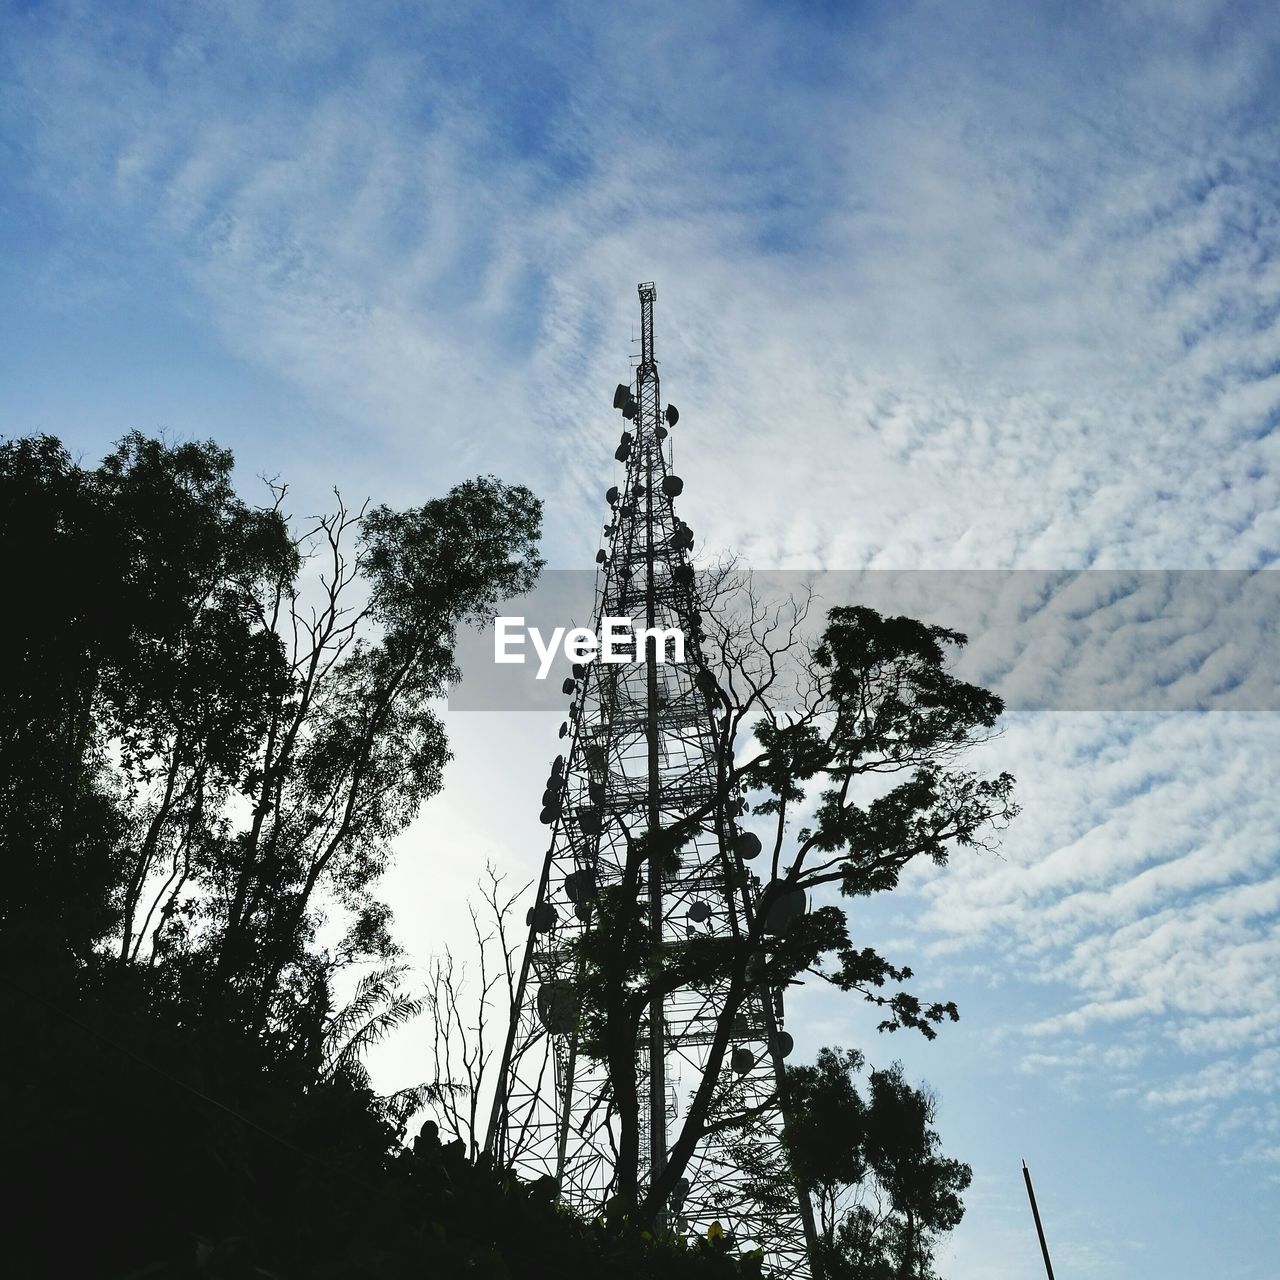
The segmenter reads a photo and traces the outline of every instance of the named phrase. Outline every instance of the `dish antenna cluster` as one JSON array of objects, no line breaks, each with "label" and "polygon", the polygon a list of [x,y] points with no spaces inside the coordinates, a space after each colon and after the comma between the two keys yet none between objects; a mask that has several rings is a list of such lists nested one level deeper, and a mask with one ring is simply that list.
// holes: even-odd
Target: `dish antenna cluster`
[{"label": "dish antenna cluster", "polygon": [[[645,662],[578,665],[563,687],[570,704],[560,734],[566,747],[551,765],[540,816],[551,832],[534,904],[486,1142],[494,1161],[528,1178],[553,1177],[563,1201],[589,1218],[601,1214],[617,1183],[617,1126],[605,1064],[589,1056],[582,1045],[578,993],[581,961],[574,943],[593,928],[593,902],[603,888],[622,883],[630,842],[704,814],[674,867],[646,858],[638,890],[654,940],[669,954],[699,938],[743,935],[761,887],[748,864],[762,852],[758,836],[737,826],[746,801],[725,793],[721,694],[703,653],[705,637],[691,555],[694,534],[674,510],[684,482],[670,471],[667,440],[680,414],[662,402],[653,335],[654,284],[640,284],[641,355],[632,384],[619,384],[612,401],[623,422],[615,459],[626,467],[625,481],[608,489],[604,542],[598,554],[594,617],[643,617],[646,628],[680,629],[685,635],[685,663],[658,662],[651,643]],[[666,1169],[669,1143],[705,1070],[713,1037],[726,1005],[727,979],[651,996],[633,1048],[642,1104],[638,1177],[642,1196]],[[680,1232],[703,1234],[717,1220],[742,1248],[763,1247],[769,1267],[789,1276],[808,1276],[814,1218],[806,1195],[796,1194],[794,1212],[762,1211],[732,1150],[741,1133],[726,1127],[702,1139],[665,1202],[665,1224]],[[763,1142],[777,1144],[784,1068],[793,1040],[784,1030],[780,991],[754,990],[736,1017],[716,1088],[731,1112],[761,1108]],[[772,901],[763,928],[777,933],[806,906],[801,890]]]}]

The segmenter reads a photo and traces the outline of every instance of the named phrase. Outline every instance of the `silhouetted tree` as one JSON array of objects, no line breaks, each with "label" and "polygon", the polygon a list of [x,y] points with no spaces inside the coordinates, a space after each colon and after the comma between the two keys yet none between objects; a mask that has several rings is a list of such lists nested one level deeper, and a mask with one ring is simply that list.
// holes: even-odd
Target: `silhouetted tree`
[{"label": "silhouetted tree", "polygon": [[853,1076],[864,1066],[861,1053],[823,1049],[814,1065],[788,1069],[795,1107],[786,1138],[788,1154],[816,1195],[821,1220],[824,1276],[831,1280],[934,1280],[933,1249],[938,1235],[955,1227],[964,1215],[961,1194],[971,1182],[970,1166],[941,1155],[933,1096],[906,1083],[900,1064],[870,1072],[868,1099],[860,1096]]},{"label": "silhouetted tree", "polygon": [[[383,1176],[423,1090],[377,1098],[360,1063],[363,1050],[422,1007],[403,991],[388,911],[373,892],[394,838],[440,785],[449,747],[433,706],[456,676],[452,655],[457,628],[489,618],[495,601],[530,588],[538,571],[539,502],[526,489],[479,477],[409,511],[345,506],[292,530],[282,484],[256,509],[235,494],[231,453],[210,443],[170,444],[131,434],[96,468],[81,467],[49,436],[0,443],[0,550],[9,569],[13,605],[0,642],[0,1008],[10,1045],[0,1067],[4,1167],[24,1174],[16,1211],[29,1225],[23,1274],[186,1274],[187,1266],[151,1267],[147,1253],[190,1257],[194,1234],[242,1233],[293,1266],[325,1252],[293,1234],[329,1193],[314,1192],[314,1174],[366,1187]],[[219,1246],[205,1274],[251,1274],[246,1258]],[[329,1248],[345,1249],[341,1212],[329,1227]]]},{"label": "silhouetted tree", "polygon": [[782,1146],[761,1141],[759,1133],[745,1128],[731,1150],[734,1160],[747,1175],[750,1192],[769,1214],[793,1212],[794,1174],[811,1190],[818,1230],[817,1273],[825,1280],[938,1280],[932,1266],[937,1237],[959,1224],[963,1214],[961,1195],[971,1182],[970,1166],[942,1155],[934,1124],[937,1106],[931,1094],[906,1083],[900,1064],[870,1072],[865,1097],[857,1083],[865,1061],[861,1052],[823,1048],[813,1064],[787,1067],[786,1077],[793,1107]]},{"label": "silhouetted tree", "polygon": [[[496,599],[528,589],[537,573],[538,503],[527,490],[481,478],[411,511],[338,509],[291,535],[279,485],[267,509],[251,509],[233,492],[231,454],[211,444],[168,445],[133,435],[92,472],[81,468],[50,438],[9,442],[0,454],[4,549],[26,606],[6,637],[0,833],[12,872],[4,881],[0,928],[29,948],[38,929],[82,966],[100,967],[108,937],[119,967],[144,971],[148,989],[187,1008],[186,1018],[228,1022],[292,1060],[317,1052],[335,972],[359,962],[393,960],[386,909],[370,893],[394,837],[439,785],[449,751],[432,703],[448,690],[456,628],[482,617]],[[350,921],[344,938],[329,949],[316,945],[321,898]],[[319,569],[316,585],[298,577],[310,565]]]},{"label": "silhouetted tree", "polygon": [[118,953],[130,959],[138,896],[164,835],[191,840],[207,815],[206,797],[229,787],[242,766],[269,699],[283,689],[286,676],[277,638],[254,628],[245,596],[252,584],[296,573],[297,559],[278,513],[252,511],[236,498],[230,484],[231,455],[211,445],[167,445],[131,435],[95,471],[83,470],[48,436],[0,445],[0,545],[11,568],[15,607],[0,640],[5,665],[0,690],[0,837],[9,856],[0,899],[0,930],[32,947],[42,941],[87,965],[96,945],[118,932]]},{"label": "silhouetted tree", "polygon": [[528,883],[513,891],[504,887],[504,877],[489,863],[478,886],[481,906],[467,902],[473,941],[470,960],[457,958],[450,947],[430,959],[425,1004],[431,1028],[433,1076],[424,1085],[424,1098],[446,1133],[455,1141],[462,1141],[473,1159],[479,1156],[484,1137],[479,1112],[489,1084],[493,1052],[492,1025],[496,1020],[500,1035],[514,1004],[518,945],[511,937],[515,902],[532,886]]},{"label": "silhouetted tree", "polygon": [[[720,724],[720,787],[712,802],[660,831],[630,833],[622,882],[600,890],[592,928],[577,942],[581,963],[581,1050],[607,1063],[611,1113],[618,1124],[616,1194],[647,1223],[659,1217],[699,1142],[711,1133],[746,1128],[773,1097],[746,1112],[733,1108],[731,1074],[723,1070],[743,1003],[754,989],[771,1002],[804,973],[869,1000],[883,1010],[882,1031],[911,1027],[932,1038],[938,1023],[959,1017],[952,1001],[925,1001],[899,985],[913,974],[852,939],[844,909],[828,902],[792,918],[787,905],[830,888],[852,897],[892,890],[906,866],[919,859],[945,864],[953,847],[978,846],[1016,814],[1009,774],[985,777],[957,766],[960,755],[991,733],[1003,706],[996,694],[959,680],[947,670],[949,653],[966,643],[958,632],[861,607],[832,608],[816,643],[803,637],[809,600],[766,607],[748,583],[726,573],[714,578],[702,608],[711,654],[704,688]],[[770,825],[745,927],[738,937],[692,937],[678,949],[656,947],[640,890],[650,858],[674,865],[682,846],[723,807],[758,816]],[[721,998],[705,1065],[669,1147],[664,1169],[641,1196],[639,1159],[642,1113],[635,1046],[653,994],[715,984]],[[746,885],[752,872],[738,849],[724,848],[726,875],[732,885]],[[769,924],[775,908],[790,921],[779,928]]]}]

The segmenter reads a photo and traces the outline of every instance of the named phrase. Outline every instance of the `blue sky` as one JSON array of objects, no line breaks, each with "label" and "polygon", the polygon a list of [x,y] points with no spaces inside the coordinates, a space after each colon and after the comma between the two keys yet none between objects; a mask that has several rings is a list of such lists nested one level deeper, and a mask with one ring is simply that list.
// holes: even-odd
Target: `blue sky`
[{"label": "blue sky", "polygon": [[[236,3],[9,4],[0,41],[0,431],[50,431],[92,460],[129,428],[219,439],[235,448],[246,493],[263,473],[290,479],[300,515],[330,490],[409,504],[479,470],[530,484],[547,500],[548,560],[564,568],[590,564],[616,428],[607,403],[631,352],[637,280],[656,279],[664,389],[683,411],[675,442],[684,514],[709,550],[732,546],[759,569],[1267,569],[1280,553],[1276,428],[1280,423],[1280,13],[1264,3],[591,5]],[[1276,846],[1280,730],[1271,714],[1018,713],[990,757],[1019,776],[1025,812],[997,856],[963,856],[866,913],[865,928],[961,1004],[963,1021],[933,1045],[869,1043],[865,1018],[812,993],[801,1047],[856,1042],[936,1086],[946,1144],[976,1168],[968,1217],[947,1247],[944,1274],[966,1280],[1038,1274],[1017,1160],[1032,1164],[1059,1275],[1150,1278],[1279,1276],[1280,864]],[[445,937],[486,854],[518,876],[542,849],[535,804],[555,733],[542,717],[452,716],[457,759],[387,886],[419,963]],[[410,1031],[378,1063],[389,1084],[419,1078],[423,1047]]]}]

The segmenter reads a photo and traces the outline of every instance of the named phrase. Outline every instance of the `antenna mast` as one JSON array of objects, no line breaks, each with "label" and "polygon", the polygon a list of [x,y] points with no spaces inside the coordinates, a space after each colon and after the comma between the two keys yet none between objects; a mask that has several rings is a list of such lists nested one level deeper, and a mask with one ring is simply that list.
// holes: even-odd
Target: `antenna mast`
[{"label": "antenna mast", "polygon": [[1047,1280],[1055,1280],[1046,1241],[1038,1209],[1030,1173],[1024,1159],[1022,1165],[1022,1170],[1040,1246],[1047,1274]]},{"label": "antenna mast", "polygon": [[[764,1212],[734,1149],[741,1135],[728,1126],[705,1134],[690,1151],[682,1125],[693,1089],[713,1069],[718,1100],[734,1114],[760,1113],[758,1131],[781,1165],[781,1102],[791,1038],[782,1028],[782,992],[757,986],[731,997],[727,978],[662,991],[651,989],[630,1053],[608,1064],[580,1026],[578,990],[584,974],[581,944],[592,940],[597,896],[607,887],[645,904],[644,921],[657,954],[675,957],[696,938],[746,938],[761,884],[745,864],[760,853],[760,839],[736,826],[746,801],[725,792],[727,734],[721,735],[719,691],[705,657],[689,526],[674,513],[684,481],[669,473],[662,446],[680,415],[662,403],[654,338],[654,284],[641,283],[641,355],[631,384],[619,384],[612,401],[626,422],[615,456],[626,477],[606,493],[609,510],[597,563],[595,620],[642,617],[650,633],[680,631],[685,639],[685,662],[659,660],[656,638],[647,644],[643,662],[576,665],[563,690],[572,699],[560,733],[568,748],[552,764],[540,818],[552,830],[534,904],[486,1142],[496,1162],[528,1178],[553,1176],[566,1203],[590,1218],[621,1188],[664,1197],[655,1221],[680,1233],[703,1234],[717,1220],[741,1249],[762,1248],[768,1265],[787,1276],[809,1277],[818,1237],[808,1196],[796,1187],[795,1209]],[[662,856],[664,831],[701,814],[675,859]],[[730,1007],[735,1007],[728,1046],[724,1039]],[[683,1161],[678,1179],[668,1163]]]}]

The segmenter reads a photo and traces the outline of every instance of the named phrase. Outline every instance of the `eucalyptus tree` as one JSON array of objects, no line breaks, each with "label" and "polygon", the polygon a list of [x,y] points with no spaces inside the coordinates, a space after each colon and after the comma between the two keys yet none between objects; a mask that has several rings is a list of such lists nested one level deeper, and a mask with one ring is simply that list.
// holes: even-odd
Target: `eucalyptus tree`
[{"label": "eucalyptus tree", "polygon": [[[184,1026],[242,1044],[240,1059],[313,1072],[330,1071],[413,1007],[398,992],[389,910],[375,895],[395,838],[440,786],[449,750],[437,707],[457,674],[452,652],[459,627],[485,622],[497,600],[529,590],[539,570],[540,503],[526,488],[481,476],[409,510],[345,505],[298,524],[286,513],[287,487],[273,482],[264,505],[251,507],[234,490],[231,453],[211,443],[170,444],[134,434],[94,469],[82,468],[50,437],[0,445],[0,539],[20,607],[3,637],[5,663],[0,685],[0,837],[8,868],[0,898],[0,936],[16,966],[40,954],[96,981],[140,987]],[[365,976],[347,1010],[334,1008],[336,975],[359,965]]]}]

